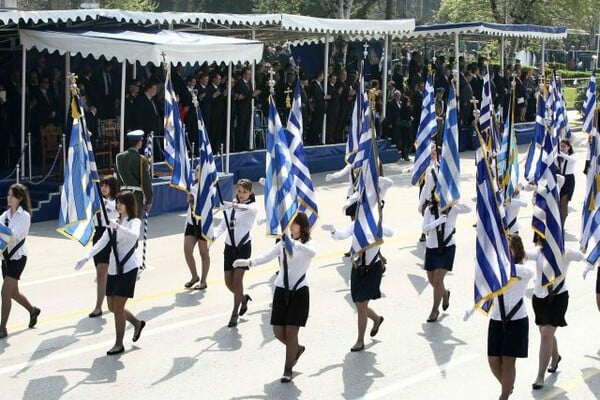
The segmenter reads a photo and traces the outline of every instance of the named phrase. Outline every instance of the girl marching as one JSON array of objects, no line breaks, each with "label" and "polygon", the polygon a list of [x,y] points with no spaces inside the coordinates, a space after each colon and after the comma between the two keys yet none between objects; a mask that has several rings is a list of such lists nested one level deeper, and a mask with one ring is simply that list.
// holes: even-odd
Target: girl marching
[{"label": "girl marching", "polygon": [[40,313],[40,309],[31,305],[27,298],[19,290],[18,283],[27,261],[27,251],[24,244],[29,232],[31,221],[31,203],[28,190],[23,184],[15,183],[9,187],[7,198],[8,209],[0,215],[0,222],[10,229],[12,233],[12,239],[8,246],[3,253],[2,266],[3,283],[1,292],[2,302],[0,326],[0,338],[7,338],[7,323],[13,299],[29,312],[30,317],[28,327],[33,328],[37,324],[37,320]]}]

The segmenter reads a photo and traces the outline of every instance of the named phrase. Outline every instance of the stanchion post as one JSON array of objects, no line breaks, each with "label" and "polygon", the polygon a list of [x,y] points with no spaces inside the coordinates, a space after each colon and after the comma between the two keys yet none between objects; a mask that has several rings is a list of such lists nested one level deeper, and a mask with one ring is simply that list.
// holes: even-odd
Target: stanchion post
[{"label": "stanchion post", "polygon": [[66,135],[64,132],[62,135],[62,141],[61,145],[62,147],[63,165],[62,164],[63,178],[64,176],[66,167],[67,157],[66,150],[65,152],[66,146]]},{"label": "stanchion post", "polygon": [[17,163],[16,168],[16,183],[19,183],[20,175],[20,165],[21,164]]},{"label": "stanchion post", "polygon": [[33,180],[32,179],[32,154],[31,147],[31,132],[28,132],[28,154],[29,174],[29,181]]}]

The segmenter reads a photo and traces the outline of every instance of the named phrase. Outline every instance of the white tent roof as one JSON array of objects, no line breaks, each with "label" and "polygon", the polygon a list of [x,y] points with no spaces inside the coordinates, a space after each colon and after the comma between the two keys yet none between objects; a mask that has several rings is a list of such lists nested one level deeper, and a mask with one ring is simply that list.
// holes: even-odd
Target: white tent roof
[{"label": "white tent roof", "polygon": [[563,26],[545,26],[526,24],[501,24],[485,22],[465,22],[463,23],[455,23],[428,25],[417,26],[414,31],[400,36],[403,37],[431,37],[447,35],[456,33],[461,34],[492,35],[510,37],[521,37],[558,40],[567,37],[567,29]]},{"label": "white tent roof", "polygon": [[354,35],[371,35],[375,36],[388,34],[395,35],[410,32],[415,29],[415,19],[391,20],[344,19],[335,19],[317,18],[299,15],[281,14],[281,28],[285,30],[318,33],[343,34]]},{"label": "white tent roof", "polygon": [[84,57],[91,55],[96,58],[103,56],[108,59],[115,58],[120,62],[126,60],[130,62],[138,61],[143,64],[151,62],[155,65],[159,65],[163,60],[170,63],[223,62],[259,62],[263,53],[263,43],[256,41],[162,30],[155,33],[143,33],[131,31],[107,32],[86,31],[74,32],[39,31],[21,29],[19,33],[21,42],[28,50],[35,47],[39,50],[57,51],[62,54],[69,52],[74,55],[79,53]]}]

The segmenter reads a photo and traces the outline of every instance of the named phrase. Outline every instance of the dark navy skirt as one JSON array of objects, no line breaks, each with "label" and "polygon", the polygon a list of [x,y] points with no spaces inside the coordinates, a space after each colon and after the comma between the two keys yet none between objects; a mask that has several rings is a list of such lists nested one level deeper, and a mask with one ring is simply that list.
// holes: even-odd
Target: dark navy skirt
[{"label": "dark navy skirt", "polygon": [[380,260],[367,267],[352,268],[351,275],[351,295],[354,303],[377,299],[381,298],[380,286],[383,273],[383,267]]}]

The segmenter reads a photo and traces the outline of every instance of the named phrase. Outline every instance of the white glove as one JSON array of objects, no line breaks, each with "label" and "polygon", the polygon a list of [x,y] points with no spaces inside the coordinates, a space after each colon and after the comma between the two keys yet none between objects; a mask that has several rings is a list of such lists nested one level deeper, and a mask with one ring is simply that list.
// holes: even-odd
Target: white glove
[{"label": "white glove", "polygon": [[112,220],[110,221],[109,222],[109,227],[115,230],[119,228],[119,224],[116,221]]},{"label": "white glove", "polygon": [[88,256],[86,256],[76,262],[75,269],[77,271],[83,268],[83,266],[87,263],[89,259]]},{"label": "white glove", "polygon": [[267,180],[263,177],[261,177],[258,182],[259,182],[260,185],[264,186],[266,181]]},{"label": "white glove", "polygon": [[467,310],[466,310],[464,315],[463,316],[463,321],[467,321],[473,314],[474,312],[474,308],[472,308]]},{"label": "white glove", "polygon": [[242,267],[246,267],[250,266],[250,260],[248,259],[238,259],[233,262],[233,267],[237,268]]},{"label": "white glove", "polygon": [[256,220],[257,225],[261,225],[265,224],[267,219],[265,218],[260,218]]},{"label": "white glove", "polygon": [[443,214],[436,220],[436,224],[439,225],[446,223],[447,219],[447,215]]},{"label": "white glove", "polygon": [[324,224],[320,227],[325,231],[327,231],[331,233],[334,233],[336,230],[334,226],[335,225],[329,224]]},{"label": "white glove", "polygon": [[330,182],[333,178],[333,175],[331,174],[326,174],[325,180],[326,182]]},{"label": "white glove", "polygon": [[233,207],[232,202],[231,202],[226,201],[222,203],[224,204],[219,205],[219,208],[218,206],[219,211],[224,211]]},{"label": "white glove", "polygon": [[582,274],[583,279],[585,280],[588,273],[592,271],[594,269],[593,265],[592,265],[588,263],[584,269],[584,270]]}]

